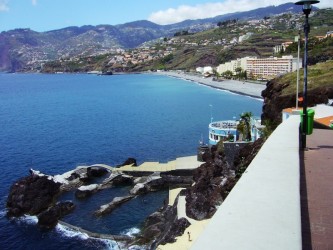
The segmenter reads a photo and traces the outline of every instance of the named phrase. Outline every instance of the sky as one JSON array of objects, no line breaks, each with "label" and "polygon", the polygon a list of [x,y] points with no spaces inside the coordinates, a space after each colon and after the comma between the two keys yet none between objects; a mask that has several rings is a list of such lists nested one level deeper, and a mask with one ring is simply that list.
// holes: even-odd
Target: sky
[{"label": "sky", "polygon": [[[279,5],[292,0],[189,0],[85,0],[0,0],[0,32],[18,28],[28,28],[40,32],[64,28],[70,26],[77,26],[106,24],[115,25],[140,20],[148,20],[161,25],[176,23],[188,19],[198,19],[212,17],[219,15],[241,11],[246,11],[271,5]],[[333,7],[333,0],[322,0],[316,6],[320,8]]]}]

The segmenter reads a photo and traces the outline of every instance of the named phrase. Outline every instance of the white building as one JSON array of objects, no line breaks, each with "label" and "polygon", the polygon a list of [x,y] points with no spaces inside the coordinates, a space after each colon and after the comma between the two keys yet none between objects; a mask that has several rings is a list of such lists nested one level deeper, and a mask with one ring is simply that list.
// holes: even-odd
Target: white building
[{"label": "white building", "polygon": [[206,66],[204,67],[198,67],[196,68],[196,72],[203,74],[208,74],[206,73],[210,74],[213,74],[213,68],[210,66]]},{"label": "white building", "polygon": [[242,58],[234,60],[231,61],[223,64],[220,64],[217,68],[217,72],[220,74],[225,73],[223,72],[229,71],[233,72],[234,75],[236,75],[236,68],[242,68],[242,70],[246,70],[247,68],[247,59],[251,57],[244,57],[246,58]]},{"label": "white building", "polygon": [[244,35],[240,36],[238,40],[239,42],[240,43],[250,38],[253,33],[249,32]]},{"label": "white building", "polygon": [[[228,140],[230,142],[235,142],[240,140],[245,140],[244,138],[240,138],[240,133],[237,128],[239,124],[239,120],[222,120],[224,121],[219,121],[211,122],[209,125],[209,146],[216,145],[220,140],[224,141]],[[261,131],[264,127],[261,123],[261,118],[251,117],[250,121],[251,133],[251,141],[255,141],[259,138],[260,138]]]},{"label": "white building", "polygon": [[[252,76],[254,78],[273,78],[281,74],[286,74],[284,73],[292,72],[297,70],[297,59],[290,55],[291,56],[282,56],[282,58],[272,57],[267,58],[247,57],[242,58],[238,59],[222,64],[217,67],[217,73],[221,74],[229,70],[235,75],[236,73],[235,69],[240,67],[243,71],[245,70],[248,76]],[[302,67],[302,63],[300,60],[300,68]]]},{"label": "white building", "polygon": [[196,70],[196,72],[203,74],[204,72],[204,68],[202,67],[197,67]]},{"label": "white building", "polygon": [[[267,58],[248,58],[247,61],[247,67],[246,69],[248,76],[252,76],[255,78],[273,78],[279,75],[295,71],[297,70],[297,58],[293,58],[293,56],[289,55],[291,56],[282,56],[282,58],[273,57]],[[302,67],[302,63],[300,61],[300,68]]]}]

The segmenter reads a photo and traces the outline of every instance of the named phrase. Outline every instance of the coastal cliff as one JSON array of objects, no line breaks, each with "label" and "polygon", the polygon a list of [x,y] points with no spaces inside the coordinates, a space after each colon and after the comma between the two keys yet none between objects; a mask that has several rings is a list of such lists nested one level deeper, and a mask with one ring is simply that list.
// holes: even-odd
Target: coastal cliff
[{"label": "coastal cliff", "polygon": [[195,184],[186,189],[186,213],[188,217],[198,220],[208,219],[212,217],[218,208],[218,206],[222,204],[243,173],[259,151],[265,140],[261,138],[254,142],[248,144],[238,151],[234,159],[234,172],[227,163],[225,153],[217,150],[213,146],[211,152],[210,157],[207,157],[207,161],[195,170],[193,177]]},{"label": "coastal cliff", "polygon": [[[269,121],[274,128],[282,122],[282,109],[295,107],[296,101],[296,71],[274,79],[268,82],[265,90],[262,91],[262,96],[264,100],[262,116],[261,117],[263,121]],[[308,78],[307,107],[315,106],[317,104],[328,104],[329,99],[333,99],[333,84],[332,80],[333,74],[333,61],[327,61],[327,62],[318,64],[308,68]],[[299,97],[303,96],[302,90],[303,88],[303,78],[300,77]],[[302,103],[300,101],[298,106],[302,107]]]}]

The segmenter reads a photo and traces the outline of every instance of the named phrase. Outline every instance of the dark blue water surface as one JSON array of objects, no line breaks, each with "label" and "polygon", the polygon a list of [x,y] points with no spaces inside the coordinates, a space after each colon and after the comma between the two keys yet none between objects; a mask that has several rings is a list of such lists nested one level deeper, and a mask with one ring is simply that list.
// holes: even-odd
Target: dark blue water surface
[{"label": "dark blue water surface", "polygon": [[[59,174],[70,170],[82,163],[88,164],[103,163],[111,165],[120,164],[129,157],[135,157],[139,163],[150,160],[163,162],[183,156],[194,155],[201,136],[207,141],[208,127],[212,112],[214,120],[231,119],[246,111],[250,111],[256,115],[260,115],[263,102],[247,97],[233,94],[174,78],[164,76],[143,74],[139,75],[118,75],[108,76],[59,74],[55,75],[31,74],[0,74],[0,204],[0,249],[101,249],[105,248],[118,249],[112,241],[92,239],[82,234],[73,232],[61,226],[49,231],[42,230],[36,225],[36,217],[24,217],[16,219],[7,219],[5,205],[10,185],[19,178],[27,175],[30,168],[36,169],[47,174]],[[84,201],[76,201],[72,193],[66,193],[62,199],[71,199],[78,205],[75,213],[68,216],[63,220],[90,230],[114,234],[125,234],[141,226],[145,217],[161,206],[167,195],[167,191],[158,192],[134,199],[102,219],[96,219],[91,213],[104,203],[110,202],[114,197],[128,194],[128,187],[120,187],[110,190],[104,190]]]}]

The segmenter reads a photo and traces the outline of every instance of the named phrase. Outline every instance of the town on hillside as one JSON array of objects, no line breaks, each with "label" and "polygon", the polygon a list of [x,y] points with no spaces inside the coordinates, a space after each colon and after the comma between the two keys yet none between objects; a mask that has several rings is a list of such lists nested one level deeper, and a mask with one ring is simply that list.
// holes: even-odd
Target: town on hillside
[{"label": "town on hillside", "polygon": [[[186,30],[175,32],[173,36],[163,37],[146,42],[137,47],[130,49],[114,46],[105,40],[105,44],[85,44],[84,40],[74,46],[68,46],[63,50],[58,49],[54,60],[50,60],[46,51],[41,49],[32,49],[27,45],[16,48],[12,53],[20,56],[20,62],[21,68],[17,71],[50,73],[61,72],[135,72],[165,70],[180,70],[221,75],[228,78],[242,75],[243,78],[266,79],[295,70],[297,63],[297,43],[295,39],[303,25],[303,13],[284,13],[265,17],[260,19],[242,20],[235,19],[219,22],[212,29],[212,25],[207,25],[207,30],[196,32],[190,32]],[[332,9],[316,10],[311,13],[311,19],[314,24],[310,34],[310,47],[317,51],[310,54],[315,58],[309,58],[310,62],[315,63],[333,58],[333,54],[329,48],[333,47],[333,24],[329,22],[324,25],[323,21],[333,13]],[[301,36],[301,54],[304,49],[302,45],[304,40]],[[95,32],[90,32],[92,37],[97,36]],[[52,51],[51,46],[47,51]]]}]

